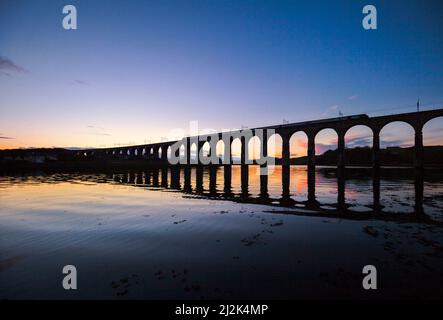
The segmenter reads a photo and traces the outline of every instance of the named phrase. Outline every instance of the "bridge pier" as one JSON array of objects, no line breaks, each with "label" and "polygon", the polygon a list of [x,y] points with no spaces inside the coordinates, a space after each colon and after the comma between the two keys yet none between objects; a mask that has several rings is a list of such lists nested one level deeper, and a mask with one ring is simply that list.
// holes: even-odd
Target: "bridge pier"
[{"label": "bridge pier", "polygon": [[232,167],[229,163],[229,165],[224,165],[224,192],[225,196],[227,196],[231,195],[232,191],[231,189],[232,181]]},{"label": "bridge pier", "polygon": [[160,160],[159,152],[160,148],[157,146],[158,147],[153,147],[153,150],[152,159],[156,160]]},{"label": "bridge pier", "polygon": [[415,190],[415,203],[414,207],[416,216],[417,215],[423,215],[424,211],[423,205],[424,195],[424,182],[423,171],[419,168],[417,168],[415,174],[414,188]]},{"label": "bridge pier", "polygon": [[135,184],[138,185],[143,184],[143,175],[140,173],[136,173],[135,176]]},{"label": "bridge pier", "polygon": [[198,141],[197,144],[197,162],[199,166],[204,165],[202,161],[201,161],[203,157],[203,147],[205,143],[205,141]]},{"label": "bridge pier", "polygon": [[163,163],[164,164],[166,165],[168,161],[167,156],[168,146],[166,145],[162,145],[162,149],[161,160]]},{"label": "bridge pier", "polygon": [[415,128],[415,137],[414,158],[414,166],[418,169],[422,169],[423,167],[424,149],[423,145],[423,141],[422,126],[420,125]]},{"label": "bridge pier", "polygon": [[233,164],[232,159],[232,154],[231,150],[232,148],[233,136],[229,137],[229,143],[224,144],[223,162],[226,165],[231,165]]},{"label": "bridge pier", "polygon": [[267,161],[268,155],[268,141],[267,130],[263,130],[263,133],[261,145],[261,154],[262,160],[260,166],[260,197],[262,198],[266,198],[269,196],[268,193],[268,165]]},{"label": "bridge pier", "polygon": [[268,175],[266,174],[262,174],[264,175],[260,175],[260,198],[265,199],[266,199],[269,197],[268,190]]},{"label": "bridge pier", "polygon": [[318,204],[316,198],[315,186],[316,180],[315,166],[308,166],[307,178],[308,182],[308,202],[307,200],[308,207],[315,208],[316,208]]},{"label": "bridge pier", "polygon": [[150,172],[146,172],[145,175],[145,183],[146,185],[150,185],[151,183],[151,174]]},{"label": "bridge pier", "polygon": [[224,192],[225,196],[230,196],[232,193],[232,189],[231,185],[232,181],[232,166],[233,162],[232,155],[232,148],[233,136],[229,137],[229,142],[224,145],[223,163],[224,163],[223,169],[224,173]]},{"label": "bridge pier", "polygon": [[285,166],[289,166],[290,164],[290,136],[288,135],[281,135],[282,141],[282,165]]},{"label": "bridge pier", "polygon": [[247,162],[247,156],[248,158],[247,152],[246,139],[243,135],[241,138],[241,183],[242,195],[247,197],[248,193],[248,188],[249,172]]},{"label": "bridge pier", "polygon": [[241,167],[241,196],[245,198],[247,198],[249,195],[249,181],[248,177],[249,177],[248,167],[249,166],[245,165]]},{"label": "bridge pier", "polygon": [[246,165],[246,160],[247,156],[246,151],[247,147],[246,146],[246,139],[243,135],[240,139],[241,143],[241,157],[240,161],[241,165]]},{"label": "bridge pier", "polygon": [[178,166],[175,166],[171,167],[171,181],[170,185],[172,189],[180,189],[180,167]]},{"label": "bridge pier", "polygon": [[288,204],[292,203],[290,196],[290,166],[288,165],[283,165],[282,168],[282,200],[284,204]]},{"label": "bridge pier", "polygon": [[[163,167],[161,170],[161,187],[167,188],[168,186],[168,171],[167,167]],[[163,153],[162,154],[163,156]]]},{"label": "bridge pier", "polygon": [[308,158],[308,168],[315,168],[315,134],[309,133],[307,134],[308,138],[308,146],[307,150]]},{"label": "bridge pier", "polygon": [[345,132],[342,130],[338,130],[337,135],[338,133],[338,161],[337,165],[339,169],[344,169],[345,167]]},{"label": "bridge pier", "polygon": [[372,156],[372,164],[374,169],[378,170],[380,167],[380,129],[373,129],[373,137]]}]

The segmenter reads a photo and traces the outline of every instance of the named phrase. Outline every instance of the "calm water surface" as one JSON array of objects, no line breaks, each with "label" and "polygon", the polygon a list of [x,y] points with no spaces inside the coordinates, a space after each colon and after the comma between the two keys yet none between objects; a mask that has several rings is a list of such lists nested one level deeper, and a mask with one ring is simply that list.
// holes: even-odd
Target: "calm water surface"
[{"label": "calm water surface", "polygon": [[[290,167],[289,201],[283,201],[282,168],[277,166],[268,178],[266,195],[261,188],[256,166],[249,167],[249,182],[245,193],[239,166],[233,166],[229,197],[225,186],[223,167],[213,171],[203,169],[200,189],[196,169],[191,172],[191,189],[184,190],[185,173],[181,171],[178,175],[170,171],[125,171],[101,173],[59,173],[5,174],[0,177],[0,298],[16,299],[74,298],[157,299],[169,298],[190,299],[231,298],[360,298],[443,297],[443,174],[436,172],[418,180],[409,170],[382,174],[377,183],[363,168],[348,173],[342,180],[333,169],[321,168],[316,169],[313,186],[305,167]],[[368,264],[376,265],[379,276],[379,290],[370,292],[362,290],[362,267]],[[78,291],[65,291],[62,287],[62,267],[69,264],[75,265],[78,271]]]}]

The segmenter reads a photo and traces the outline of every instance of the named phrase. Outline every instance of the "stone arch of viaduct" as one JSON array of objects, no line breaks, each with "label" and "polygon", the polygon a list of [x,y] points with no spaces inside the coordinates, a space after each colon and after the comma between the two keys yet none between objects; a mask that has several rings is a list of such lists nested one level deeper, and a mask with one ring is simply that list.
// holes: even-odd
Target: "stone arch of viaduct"
[{"label": "stone arch of viaduct", "polygon": [[[370,128],[373,134],[372,159],[373,168],[380,167],[379,155],[380,151],[380,132],[387,125],[393,122],[404,122],[410,125],[415,132],[414,163],[415,167],[423,167],[423,135],[422,131],[425,124],[432,119],[443,116],[443,109],[372,117],[363,114],[320,120],[255,128],[230,132],[229,143],[224,144],[224,158],[232,159],[231,145],[234,139],[241,139],[241,155],[240,164],[248,164],[248,143],[252,137],[259,136],[261,148],[261,156],[267,156],[267,142],[270,136],[269,132],[277,134],[282,138],[282,165],[290,165],[290,139],[293,134],[301,131],[306,134],[308,141],[307,147],[308,161],[308,166],[315,166],[315,139],[317,134],[324,129],[331,129],[336,132],[338,139],[338,167],[345,167],[345,135],[352,127],[360,125]],[[195,163],[191,162],[191,148],[194,143],[197,147],[197,152],[200,156],[203,151],[203,146],[206,142],[210,143],[210,153],[214,151],[217,144],[228,133],[216,133],[211,135],[187,137],[179,141],[170,141],[143,145],[109,148],[80,150],[77,155],[85,157],[121,157],[125,158],[138,157],[167,163],[168,152],[174,152],[176,156],[180,156],[180,148],[184,149],[184,154],[189,164],[200,164],[198,159]],[[247,130],[253,134],[248,136],[243,134]],[[259,130],[264,133],[256,135]]]}]

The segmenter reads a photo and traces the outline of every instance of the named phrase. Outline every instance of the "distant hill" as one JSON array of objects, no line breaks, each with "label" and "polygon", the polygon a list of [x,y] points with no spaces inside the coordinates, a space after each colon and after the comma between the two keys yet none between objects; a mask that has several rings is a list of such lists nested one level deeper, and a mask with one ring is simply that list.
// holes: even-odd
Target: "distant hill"
[{"label": "distant hill", "polygon": [[12,149],[0,150],[0,163],[4,164],[14,162],[44,163],[56,161],[75,160],[75,152],[73,151],[62,148],[30,148],[26,149]]},{"label": "distant hill", "polygon": [[[395,166],[403,166],[412,165],[414,160],[414,147],[403,148],[397,147],[392,147],[380,150],[380,161],[382,165]],[[370,166],[372,163],[372,148],[368,147],[358,147],[345,150],[345,159],[346,165],[363,166]],[[443,166],[443,146],[426,146],[424,149],[424,164],[430,166]],[[336,165],[338,157],[338,150],[329,150],[321,155],[317,155],[315,160],[317,165]],[[307,157],[291,158],[291,164],[298,165],[307,165]],[[276,163],[282,162],[277,158]]]}]

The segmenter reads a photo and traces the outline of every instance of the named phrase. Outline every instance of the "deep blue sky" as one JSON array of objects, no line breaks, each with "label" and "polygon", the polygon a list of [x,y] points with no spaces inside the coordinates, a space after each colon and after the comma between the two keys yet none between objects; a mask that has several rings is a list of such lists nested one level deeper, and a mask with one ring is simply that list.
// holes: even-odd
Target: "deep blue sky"
[{"label": "deep blue sky", "polygon": [[[443,2],[437,1],[155,1],[6,1],[0,3],[0,108],[0,136],[14,138],[0,140],[0,146],[97,146],[118,143],[143,143],[144,139],[158,140],[177,127],[187,130],[191,120],[198,120],[201,128],[219,129],[280,123],[284,119],[294,121],[337,116],[339,110],[345,114],[365,113],[376,114],[413,111],[418,97],[426,107],[443,106]],[[362,7],[367,4],[376,5],[378,12],[378,30],[368,32],[362,28]],[[62,27],[62,7],[67,4],[75,4],[78,12],[78,30],[65,31]]]}]

